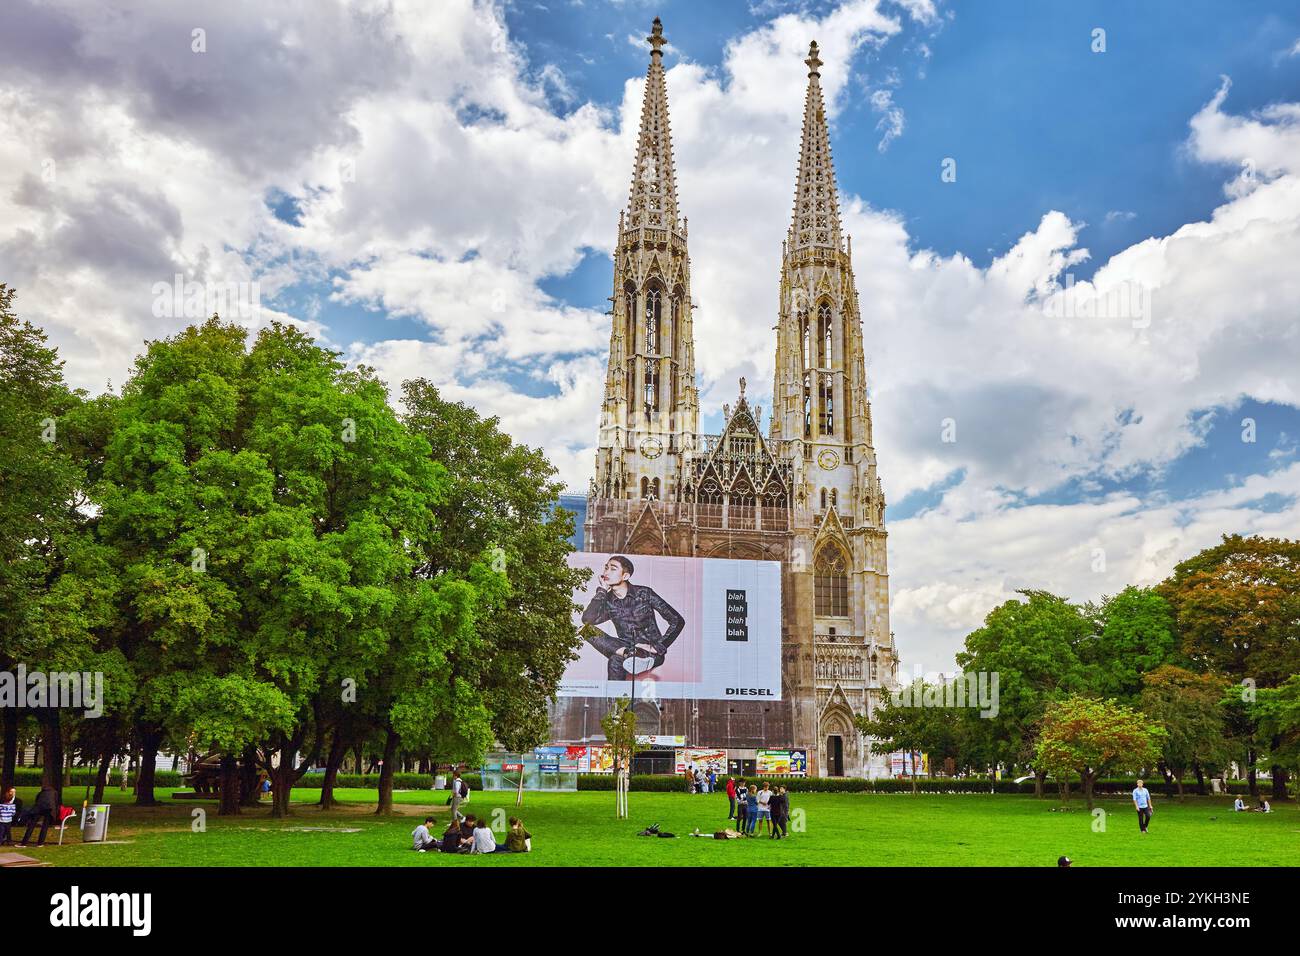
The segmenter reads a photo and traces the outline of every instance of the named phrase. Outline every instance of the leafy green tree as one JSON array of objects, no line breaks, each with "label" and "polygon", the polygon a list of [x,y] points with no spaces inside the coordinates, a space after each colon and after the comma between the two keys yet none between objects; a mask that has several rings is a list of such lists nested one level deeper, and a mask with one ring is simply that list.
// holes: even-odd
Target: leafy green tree
[{"label": "leafy green tree", "polygon": [[[1276,688],[1300,671],[1300,540],[1225,535],[1221,544],[1205,550],[1177,565],[1172,575],[1158,588],[1173,609],[1183,652],[1197,669],[1223,674],[1246,685],[1246,697],[1255,689]],[[1288,772],[1282,764],[1272,765],[1273,799],[1286,800]],[[1255,751],[1248,754],[1248,776],[1253,794],[1257,792]],[[1269,750],[1277,750],[1283,741],[1267,740]]]},{"label": "leafy green tree", "polygon": [[567,567],[573,517],[557,505],[562,486],[552,465],[541,452],[515,443],[500,428],[498,418],[483,418],[465,404],[446,401],[426,379],[404,382],[403,399],[405,425],[429,442],[432,458],[446,470],[447,487],[435,511],[438,520],[423,569],[425,574],[469,573],[473,562],[484,561],[504,577],[507,588],[489,614],[482,615],[475,628],[481,649],[460,661],[463,676],[481,691],[493,734],[508,751],[525,750],[544,742],[549,732],[548,706],[578,643],[572,626],[573,594],[588,572]]},{"label": "leafy green tree", "polygon": [[[0,283],[0,669],[11,671],[21,662],[32,670],[92,670],[99,649],[85,631],[86,611],[62,585],[68,563],[80,560],[87,517],[82,510],[86,473],[69,420],[81,407],[85,396],[68,388],[63,377],[63,364],[41,330],[19,317],[14,310],[15,290]],[[62,716],[57,708],[41,708],[36,715],[41,723],[46,781],[61,791],[64,760]],[[16,759],[20,713],[7,706],[3,709],[3,753],[0,787],[12,784]],[[71,636],[75,643],[63,644],[60,637]]]},{"label": "leafy green tree", "polygon": [[612,709],[601,718],[601,724],[613,761],[613,769],[616,785],[616,818],[626,819],[628,815],[628,798],[632,761],[639,748],[637,741],[636,716],[629,698],[621,697],[616,700]]},{"label": "leafy green tree", "polygon": [[[883,699],[873,716],[859,715],[855,716],[855,724],[860,733],[874,741],[873,749],[883,753],[899,751],[916,754],[928,749],[936,739],[936,727],[948,728],[954,714],[923,706],[928,687],[933,694],[933,687],[918,679],[908,688],[906,693]],[[918,793],[915,762],[913,758],[911,779],[913,794]]]},{"label": "leafy green tree", "polygon": [[[1086,690],[1088,671],[1079,654],[1093,633],[1091,623],[1077,606],[1045,591],[1021,590],[1024,600],[1011,600],[990,611],[983,626],[966,637],[965,650],[955,657],[964,672],[999,674],[999,713],[986,721],[993,763],[1028,765],[1034,761],[1034,731],[1050,701],[1074,691]],[[1046,769],[1035,764],[1036,793],[1041,796]]]},{"label": "leafy green tree", "polygon": [[1093,786],[1100,775],[1118,768],[1137,769],[1152,765],[1159,757],[1166,731],[1154,725],[1144,714],[1112,700],[1105,701],[1073,695],[1048,703],[1040,722],[1035,751],[1036,765],[1061,778],[1075,772],[1080,776],[1088,809],[1093,809]]},{"label": "leafy green tree", "polygon": [[1223,712],[1220,706],[1226,682],[1212,675],[1195,673],[1172,665],[1163,665],[1143,675],[1144,687],[1140,696],[1140,710],[1167,732],[1161,747],[1161,762],[1176,782],[1179,798],[1184,795],[1184,777],[1191,770],[1202,780],[1205,769],[1213,771],[1226,765],[1230,759],[1230,751],[1226,743]]},{"label": "leafy green tree", "polygon": [[1135,703],[1143,688],[1143,675],[1173,660],[1177,643],[1172,612],[1167,602],[1155,589],[1130,586],[1096,606],[1090,605],[1084,611],[1093,621],[1095,634],[1081,645],[1080,656],[1088,671],[1087,682],[1091,692],[1103,698],[1115,698],[1130,704]]}]

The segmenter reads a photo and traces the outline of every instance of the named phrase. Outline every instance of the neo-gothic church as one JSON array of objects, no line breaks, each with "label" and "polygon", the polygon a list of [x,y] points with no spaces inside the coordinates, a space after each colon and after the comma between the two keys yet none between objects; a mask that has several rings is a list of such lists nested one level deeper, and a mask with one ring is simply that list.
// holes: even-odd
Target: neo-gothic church
[{"label": "neo-gothic church", "polygon": [[[886,756],[872,753],[855,728],[854,716],[870,713],[897,681],[898,661],[889,624],[884,498],[877,472],[865,370],[862,324],[851,259],[851,241],[842,234],[816,45],[812,43],[792,222],[785,238],[779,288],[773,407],[764,438],[761,408],[749,403],[742,378],[736,403],[725,407],[722,434],[700,434],[695,367],[687,221],[678,205],[659,19],[655,19],[629,202],[620,215],[614,261],[612,328],[596,459],[584,526],[584,549],[591,551],[779,561],[782,565],[783,696],[781,701],[675,700],[637,702],[638,726],[642,734],[685,735],[689,746],[724,747],[741,757],[755,748],[805,747],[812,775],[886,776]],[[553,714],[553,740],[577,742],[588,700],[560,699]]]}]

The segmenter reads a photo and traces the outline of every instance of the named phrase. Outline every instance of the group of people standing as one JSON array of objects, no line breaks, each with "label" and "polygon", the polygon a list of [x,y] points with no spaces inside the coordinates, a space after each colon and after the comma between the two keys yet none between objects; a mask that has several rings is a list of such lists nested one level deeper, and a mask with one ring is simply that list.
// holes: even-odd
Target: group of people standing
[{"label": "group of people standing", "polygon": [[689,766],[684,770],[689,793],[711,793],[715,791],[716,785],[716,771],[712,768],[705,768]]},{"label": "group of people standing", "polygon": [[771,839],[787,838],[790,813],[790,804],[787,789],[782,785],[773,790],[766,781],[750,785],[743,779],[728,778],[726,789],[729,800],[729,819],[737,819],[737,831],[744,836],[754,836],[761,832],[764,823]]}]

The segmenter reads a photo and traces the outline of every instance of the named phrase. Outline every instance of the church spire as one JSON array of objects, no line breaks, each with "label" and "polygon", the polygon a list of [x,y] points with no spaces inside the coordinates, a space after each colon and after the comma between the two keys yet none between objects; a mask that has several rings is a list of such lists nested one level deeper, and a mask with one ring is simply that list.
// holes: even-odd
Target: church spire
[{"label": "church spire", "polygon": [[823,64],[818,55],[818,46],[815,41],[810,44],[809,56],[805,61],[809,71],[793,219],[789,236],[789,252],[815,247],[840,248],[840,225],[837,192],[820,81],[820,68]]},{"label": "church spire", "polygon": [[644,227],[678,230],[678,214],[665,77],[661,47],[666,44],[660,19],[656,17],[648,41],[651,47],[628,211],[628,224],[631,228]]}]

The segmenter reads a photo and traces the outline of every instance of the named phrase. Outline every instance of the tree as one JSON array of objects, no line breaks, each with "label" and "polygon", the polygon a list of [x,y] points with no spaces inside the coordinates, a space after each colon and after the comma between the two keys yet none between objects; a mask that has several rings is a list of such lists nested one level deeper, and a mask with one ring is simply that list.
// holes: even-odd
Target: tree
[{"label": "tree", "polygon": [[500,429],[498,418],[484,418],[464,404],[445,401],[429,381],[418,379],[403,383],[404,424],[429,443],[431,457],[445,470],[446,487],[435,509],[437,527],[424,557],[424,573],[431,576],[452,571],[466,575],[475,561],[486,561],[503,576],[507,590],[475,627],[482,649],[460,661],[464,677],[479,689],[490,717],[491,731],[507,750],[522,751],[543,743],[549,733],[548,703],[553,699],[560,680],[579,642],[572,626],[573,591],[584,582],[588,572],[567,566],[573,520],[569,512],[556,506],[563,486],[556,478],[557,471],[541,452],[515,443]]},{"label": "tree", "polygon": [[628,815],[628,798],[632,760],[639,748],[636,736],[636,717],[629,698],[623,697],[617,700],[611,710],[601,718],[601,724],[613,761],[613,769],[616,785],[616,818],[626,819]]},{"label": "tree", "polygon": [[1184,775],[1193,769],[1202,781],[1205,769],[1213,771],[1227,764],[1231,756],[1225,738],[1224,719],[1221,704],[1226,682],[1212,675],[1199,675],[1174,665],[1162,665],[1144,675],[1140,703],[1141,711],[1166,731],[1161,748],[1161,762],[1176,782],[1179,798],[1184,794]]},{"label": "tree", "polygon": [[1106,598],[1099,606],[1087,605],[1084,613],[1093,620],[1095,634],[1081,646],[1081,658],[1088,670],[1087,683],[1091,693],[1103,698],[1115,698],[1133,705],[1143,689],[1144,675],[1166,663],[1172,662],[1177,644],[1173,615],[1168,603],[1155,589],[1130,586],[1114,596]]},{"label": "tree", "polygon": [[[904,751],[912,755],[927,749],[934,739],[936,732],[935,724],[944,722],[937,709],[922,706],[928,688],[934,688],[919,679],[911,685],[906,694],[884,699],[876,709],[873,717],[856,715],[855,723],[860,733],[874,740],[877,747],[883,752]],[[915,758],[909,760],[911,766],[912,793],[918,793]],[[948,719],[952,716],[950,712],[945,712]]]},{"label": "tree", "polygon": [[[993,761],[1027,765],[1033,760],[1035,728],[1050,700],[1087,687],[1087,671],[1080,657],[1080,649],[1092,636],[1092,625],[1077,606],[1045,591],[1021,590],[1025,600],[1011,600],[989,612],[983,627],[966,636],[965,649],[955,657],[963,672],[999,674],[999,713],[986,721]],[[1045,770],[1035,764],[1036,794],[1041,797]]]},{"label": "tree", "polygon": [[[21,662],[33,671],[92,670],[97,647],[86,628],[94,611],[92,600],[78,601],[76,594],[61,585],[69,567],[84,550],[86,468],[77,443],[77,431],[66,426],[83,404],[84,394],[70,390],[63,381],[63,364],[41,330],[16,315],[13,306],[15,290],[0,283],[0,670],[11,671]],[[45,780],[61,793],[64,758],[64,730],[58,708],[49,707],[35,712],[43,731]],[[12,785],[16,761],[20,713],[13,707],[3,707],[3,753],[0,786]]]},{"label": "tree", "polygon": [[[1199,669],[1224,674],[1247,685],[1247,690],[1276,688],[1300,671],[1300,540],[1225,535],[1221,544],[1205,550],[1179,564],[1159,589],[1173,609],[1184,655]],[[1274,800],[1286,800],[1287,769],[1279,763],[1272,766]],[[1253,794],[1257,790],[1254,751],[1248,757],[1248,776]],[[1281,742],[1269,740],[1270,749],[1276,749]]]},{"label": "tree", "polygon": [[1164,730],[1151,724],[1144,714],[1112,700],[1103,701],[1075,695],[1048,703],[1040,723],[1035,753],[1036,765],[1057,776],[1078,773],[1082,781],[1088,809],[1093,809],[1093,785],[1101,774],[1120,767],[1139,769],[1152,764],[1158,758],[1165,735]]}]

